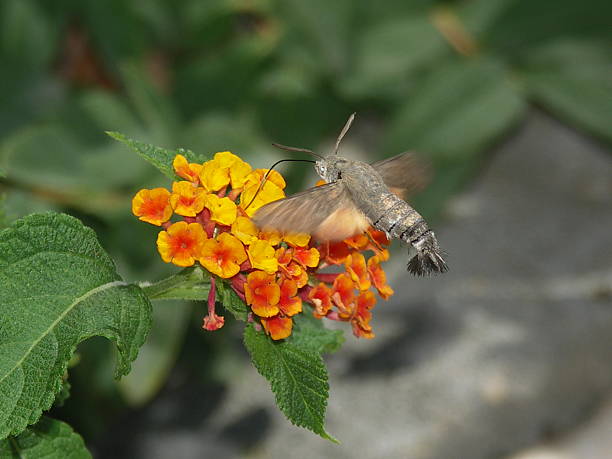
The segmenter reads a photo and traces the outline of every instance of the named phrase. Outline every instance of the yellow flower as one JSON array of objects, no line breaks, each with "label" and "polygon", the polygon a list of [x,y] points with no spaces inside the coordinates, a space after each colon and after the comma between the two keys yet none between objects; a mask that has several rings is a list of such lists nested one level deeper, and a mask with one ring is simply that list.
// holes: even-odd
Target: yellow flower
[{"label": "yellow flower", "polygon": [[211,211],[211,220],[212,220],[223,225],[232,225],[236,219],[237,215],[237,205],[227,197],[220,198],[214,194],[207,194],[205,198],[205,207]]},{"label": "yellow flower", "polygon": [[251,166],[229,151],[215,153],[214,159],[204,163],[199,175],[201,183],[205,187],[207,191],[217,191],[231,183],[232,188],[241,188],[244,184],[251,171]]},{"label": "yellow flower", "polygon": [[298,247],[306,247],[311,239],[311,235],[304,233],[289,233],[284,235],[283,236],[283,240],[291,246]]},{"label": "yellow flower", "polygon": [[199,176],[202,185],[208,192],[215,192],[228,185],[230,181],[229,172],[227,168],[220,168],[218,162],[212,160],[204,163],[200,171]]},{"label": "yellow flower", "polygon": [[199,259],[200,263],[210,272],[223,278],[230,278],[237,274],[240,270],[240,266],[247,258],[243,245],[239,240],[230,234],[223,232],[215,239],[208,239],[204,242]]},{"label": "yellow flower", "polygon": [[157,240],[157,244],[158,250],[164,262],[168,263],[171,262],[176,265],[184,267],[194,265],[195,259],[199,256],[207,237],[201,225],[197,223],[187,223],[183,221],[172,224],[166,231],[160,231]]},{"label": "yellow flower", "polygon": [[214,160],[217,161],[221,168],[225,168],[229,170],[230,183],[232,188],[241,188],[244,184],[248,175],[251,173],[252,169],[250,165],[235,155],[228,151],[216,153]]},{"label": "yellow flower", "polygon": [[282,238],[280,232],[276,230],[270,229],[271,230],[264,231],[260,231],[258,237],[259,239],[267,241],[273,246],[277,246],[281,242]]},{"label": "yellow flower", "polygon": [[268,179],[260,190],[258,182],[252,185],[246,184],[241,196],[240,207],[251,217],[257,209],[268,203],[284,198],[286,193],[276,184],[269,180]]},{"label": "yellow flower", "polygon": [[202,168],[202,165],[193,163],[188,163],[187,159],[183,155],[177,154],[173,162],[173,167],[177,175],[193,183],[198,183],[199,179],[199,174]]},{"label": "yellow flower", "polygon": [[[265,175],[270,170],[266,169],[257,169],[253,171],[246,177],[245,186],[249,187],[254,185],[259,186],[260,183]],[[272,170],[268,175],[266,181],[273,183],[281,189],[283,189],[286,187],[286,183],[284,179],[280,173],[274,170]]]},{"label": "yellow flower", "polygon": [[184,216],[194,217],[203,210],[205,202],[205,193],[203,189],[194,185],[192,182],[185,181],[173,182],[173,192],[170,198],[170,202],[175,213]]},{"label": "yellow flower", "polygon": [[260,269],[269,274],[275,273],[278,269],[278,261],[275,256],[275,250],[269,242],[262,240],[257,240],[252,242],[247,251],[249,259],[253,268]]},{"label": "yellow flower", "polygon": [[232,225],[231,230],[232,234],[236,236],[243,244],[248,245],[257,240],[258,229],[251,219],[242,216],[238,216],[235,221]]}]

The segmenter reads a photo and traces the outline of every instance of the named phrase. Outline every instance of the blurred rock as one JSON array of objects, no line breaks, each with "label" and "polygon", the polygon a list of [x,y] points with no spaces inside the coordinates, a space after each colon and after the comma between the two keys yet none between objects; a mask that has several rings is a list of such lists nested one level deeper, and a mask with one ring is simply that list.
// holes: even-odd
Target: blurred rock
[{"label": "blurred rock", "polygon": [[[447,219],[434,225],[442,247],[449,253],[450,273],[425,280],[411,277],[404,271],[405,261],[399,253],[392,259],[395,266],[390,282],[397,292],[388,303],[376,306],[373,324],[377,337],[372,341],[348,339],[344,349],[329,358],[331,394],[328,412],[328,430],[343,442],[338,447],[288,423],[274,407],[268,384],[250,367],[237,376],[204,426],[170,432],[151,432],[136,439],[141,457],[176,459],[207,456],[213,450],[215,457],[368,458],[492,458],[509,454],[583,421],[612,389],[612,158],[597,145],[537,112],[492,158],[473,187],[449,204]],[[239,438],[257,430],[259,438],[246,443]],[[261,429],[253,413],[266,421],[266,429]]]}]

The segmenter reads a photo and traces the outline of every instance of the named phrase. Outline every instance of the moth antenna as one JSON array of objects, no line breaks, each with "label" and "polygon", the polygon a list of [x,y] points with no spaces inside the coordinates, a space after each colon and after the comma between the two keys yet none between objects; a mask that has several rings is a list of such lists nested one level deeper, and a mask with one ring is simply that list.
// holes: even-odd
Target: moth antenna
[{"label": "moth antenna", "polygon": [[320,155],[308,149],[287,146],[280,144],[276,143],[272,143],[272,145],[280,149],[293,152],[302,152],[307,153],[319,158],[323,159],[323,156]]},{"label": "moth antenna", "polygon": [[277,165],[283,162],[303,162],[316,163],[312,160],[298,159],[283,159],[274,163],[268,170],[264,175],[252,199],[244,209],[246,211],[254,201],[257,196],[263,187],[269,175]]},{"label": "moth antenna", "polygon": [[340,134],[337,139],[333,153],[335,156],[338,152],[340,143],[348,131],[352,124],[355,117],[356,113],[352,113],[343,128]]}]

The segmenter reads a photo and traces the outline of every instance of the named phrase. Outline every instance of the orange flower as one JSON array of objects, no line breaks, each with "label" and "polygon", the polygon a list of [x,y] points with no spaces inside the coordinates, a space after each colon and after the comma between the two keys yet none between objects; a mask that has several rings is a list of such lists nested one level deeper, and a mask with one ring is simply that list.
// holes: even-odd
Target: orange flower
[{"label": "orange flower", "polygon": [[170,198],[171,205],[175,213],[184,216],[194,217],[203,210],[205,201],[205,194],[203,189],[196,186],[191,182],[185,181],[173,182],[173,192]]},{"label": "orange flower", "polygon": [[349,273],[353,281],[359,290],[363,291],[369,289],[371,285],[371,281],[369,277],[364,256],[360,253],[353,253],[346,258],[345,263],[346,272]]},{"label": "orange flower", "polygon": [[161,231],[158,236],[157,241],[158,250],[164,262],[171,262],[178,266],[192,266],[202,250],[203,244],[208,241],[201,225],[197,223],[187,223],[183,221],[172,224],[166,231]]},{"label": "orange flower", "polygon": [[371,314],[370,310],[375,306],[376,300],[372,291],[364,291],[357,298],[355,313],[351,319],[354,336],[370,339],[375,336],[369,323],[371,319]]},{"label": "orange flower", "polygon": [[378,292],[382,298],[387,299],[394,293],[393,289],[387,284],[386,279],[386,274],[380,266],[380,258],[377,256],[373,256],[368,260],[367,264],[367,268],[371,279]]},{"label": "orange flower", "polygon": [[287,316],[292,316],[302,311],[302,301],[300,297],[296,296],[298,288],[296,283],[294,280],[284,279],[280,285],[280,297],[278,306],[283,313]]},{"label": "orange flower", "polygon": [[142,189],[135,195],[132,201],[132,210],[133,214],[143,221],[159,226],[163,223],[169,220],[172,215],[172,208],[170,202],[170,192],[164,188],[156,188],[154,189]]},{"label": "orange flower", "polygon": [[264,328],[273,340],[278,340],[287,338],[291,334],[292,328],[292,318],[276,316],[269,319],[262,318],[261,321]]},{"label": "orange flower", "polygon": [[199,182],[199,174],[202,168],[202,165],[193,163],[188,163],[187,159],[183,155],[177,154],[173,162],[173,167],[177,175],[186,180],[196,184]]},{"label": "orange flower", "polygon": [[249,217],[238,216],[232,225],[231,230],[232,234],[236,236],[243,244],[248,245],[257,240],[258,229]]},{"label": "orange flower", "polygon": [[315,267],[319,265],[320,254],[316,248],[312,248],[308,249],[300,247],[295,247],[291,250],[293,251],[292,258],[303,266],[306,267]]},{"label": "orange flower", "polygon": [[211,211],[211,220],[220,224],[229,226],[233,224],[237,217],[237,209],[236,204],[227,197],[221,198],[214,194],[205,194],[205,207]]},{"label": "orange flower", "polygon": [[372,227],[370,227],[367,231],[368,234],[374,243],[376,243],[382,250],[382,246],[386,246],[390,244],[390,240],[387,237],[385,232],[377,230]]},{"label": "orange flower", "polygon": [[349,317],[354,306],[355,297],[354,292],[354,285],[352,280],[348,274],[341,274],[334,280],[332,291],[332,298],[339,310],[339,315],[344,318]]},{"label": "orange flower", "polygon": [[248,258],[241,242],[229,233],[222,233],[215,239],[209,239],[204,242],[199,259],[200,263],[210,272],[223,278],[228,278],[232,277],[238,273],[240,269],[240,265]]},{"label": "orange flower", "polygon": [[280,298],[280,287],[275,281],[275,276],[266,273],[262,271],[253,271],[247,275],[247,280],[245,286],[245,295],[247,303],[251,306],[252,311],[257,315],[261,317],[271,317],[279,313],[278,303]]},{"label": "orange flower", "polygon": [[351,250],[344,241],[338,242],[328,242],[324,243],[321,247],[321,251],[322,257],[327,263],[332,265],[345,263],[344,262],[347,256],[351,253]]},{"label": "orange flower", "polygon": [[352,249],[360,251],[365,249],[370,241],[368,237],[365,233],[362,233],[351,237],[344,240],[344,243]]},{"label": "orange flower", "polygon": [[332,291],[325,283],[320,283],[309,291],[308,297],[315,308],[313,313],[315,317],[320,318],[324,317],[332,308],[332,302],[331,297]]},{"label": "orange flower", "polygon": [[284,247],[280,247],[276,252],[276,257],[278,261],[279,267],[285,277],[295,280],[298,288],[301,288],[308,283],[308,275],[305,268],[292,259],[293,252],[292,249],[287,249]]},{"label": "orange flower", "polygon": [[269,274],[274,274],[278,269],[278,261],[275,257],[275,251],[268,241],[256,240],[250,244],[247,251],[249,259],[253,268],[260,269]]}]

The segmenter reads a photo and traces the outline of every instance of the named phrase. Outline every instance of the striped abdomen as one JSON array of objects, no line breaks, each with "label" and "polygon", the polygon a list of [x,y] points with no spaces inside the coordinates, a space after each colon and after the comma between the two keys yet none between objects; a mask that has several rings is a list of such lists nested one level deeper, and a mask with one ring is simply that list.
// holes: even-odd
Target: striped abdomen
[{"label": "striped abdomen", "polygon": [[430,274],[434,272],[444,272],[448,270],[447,264],[444,260],[434,233],[428,227],[421,215],[408,204],[393,193],[384,192],[374,205],[370,205],[366,213],[367,217],[371,220],[374,227],[385,232],[390,238],[399,238],[409,244],[416,250],[416,255],[408,262],[408,270],[412,273],[418,275]]}]

